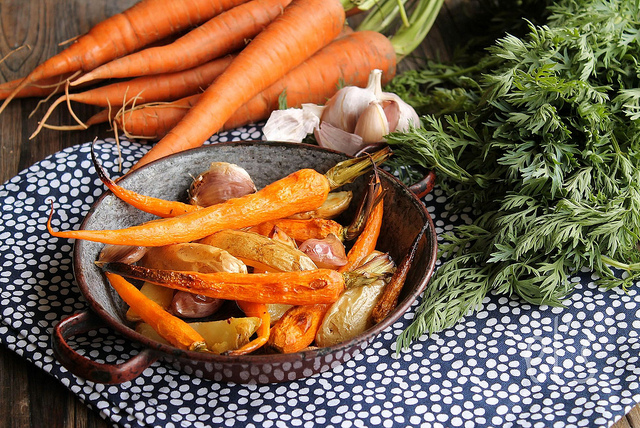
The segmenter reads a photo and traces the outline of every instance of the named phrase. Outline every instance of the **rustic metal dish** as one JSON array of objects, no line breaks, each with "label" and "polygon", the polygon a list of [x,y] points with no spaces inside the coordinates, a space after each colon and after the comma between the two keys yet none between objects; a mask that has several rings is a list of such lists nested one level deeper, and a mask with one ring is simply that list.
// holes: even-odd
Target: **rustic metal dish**
[{"label": "rustic metal dish", "polygon": [[[385,219],[378,246],[382,251],[388,251],[396,261],[400,261],[422,226],[428,223],[428,230],[420,245],[397,307],[388,318],[354,339],[331,347],[311,349],[291,354],[252,355],[239,357],[207,354],[182,350],[150,340],[136,332],[125,320],[126,306],[106,282],[101,271],[94,263],[103,245],[87,241],[77,241],[74,250],[74,271],[77,282],[89,305],[89,309],[62,320],[53,331],[53,346],[55,355],[66,368],[78,376],[100,383],[119,383],[131,380],[160,358],[180,370],[217,381],[231,381],[239,383],[265,383],[291,381],[325,371],[343,363],[361,351],[379,334],[405,313],[423,290],[434,270],[437,249],[435,228],[430,217],[417,197],[405,186],[389,174],[381,172],[382,184],[387,191],[385,198]],[[211,161],[225,161],[240,165],[248,171],[259,188],[302,167],[311,167],[323,173],[347,156],[343,154],[313,146],[287,143],[241,142],[206,146],[166,158],[135,171],[120,181],[120,185],[148,195],[169,199],[184,200],[193,176],[207,169]],[[98,363],[78,354],[68,343],[70,337],[106,326],[143,346],[143,350],[123,364]],[[81,227],[85,229],[116,229],[138,224],[151,219],[151,216],[128,206],[107,191],[95,204],[86,217]],[[362,178],[349,186],[358,196],[364,187],[366,179]]]}]

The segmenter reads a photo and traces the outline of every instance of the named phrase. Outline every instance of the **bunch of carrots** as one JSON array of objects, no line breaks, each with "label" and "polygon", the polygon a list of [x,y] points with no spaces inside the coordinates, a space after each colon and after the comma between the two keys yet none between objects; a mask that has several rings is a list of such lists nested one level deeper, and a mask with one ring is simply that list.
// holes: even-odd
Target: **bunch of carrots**
[{"label": "bunch of carrots", "polygon": [[[40,121],[32,137],[45,128],[62,130],[85,129],[94,124],[110,122],[117,136],[120,130],[128,137],[157,140],[153,148],[135,165],[134,169],[158,158],[201,145],[213,134],[219,131],[266,119],[272,111],[282,106],[297,107],[304,103],[322,104],[343,85],[364,86],[372,69],[380,69],[387,80],[394,76],[397,63],[420,43],[433,23],[442,4],[442,0],[356,2],[333,0],[142,0],[130,8],[101,22],[61,52],[39,65],[24,78],[0,84],[0,114],[15,97],[47,97],[64,92],[51,105]],[[51,113],[61,104],[66,104],[77,125],[54,125],[47,122]],[[73,111],[72,102],[98,106],[101,110],[89,118],[81,119]],[[367,13],[367,19],[354,30],[347,25],[345,9],[349,13]],[[406,2],[413,12],[409,15],[403,6]],[[397,19],[399,26],[389,27]]]},{"label": "bunch of carrots", "polygon": [[[387,148],[371,155],[340,162],[324,174],[311,169],[301,169],[260,189],[205,206],[200,206],[148,197],[119,186],[105,174],[92,151],[93,159],[100,178],[117,197],[136,208],[156,215],[161,218],[136,226],[114,230],[79,230],[57,231],[52,228],[50,216],[47,228],[53,237],[90,240],[122,248],[136,246],[162,249],[151,256],[152,266],[134,260],[103,256],[98,261],[111,285],[147,326],[163,340],[176,347],[196,351],[211,351],[204,337],[192,325],[170,313],[165,307],[132,284],[130,279],[143,281],[171,289],[218,299],[235,301],[246,316],[259,320],[254,338],[235,349],[226,349],[227,354],[242,355],[256,351],[264,346],[279,352],[296,352],[311,346],[326,313],[348,288],[356,288],[376,279],[385,280],[384,292],[371,303],[371,320],[378,322],[384,319],[395,306],[415,250],[411,248],[395,273],[390,263],[384,263],[384,269],[363,269],[363,264],[376,250],[384,216],[383,200],[384,194],[375,168],[391,155]],[[330,198],[331,192],[373,169],[368,191],[357,213],[350,245],[344,261],[316,266],[313,261],[301,263],[306,257],[295,244],[302,239],[326,239],[331,233],[345,236],[338,231],[343,226],[332,220],[318,217]],[[253,268],[228,271],[216,269],[206,271],[196,268],[204,263],[180,263],[179,268],[172,261],[158,262],[158,258],[174,253],[172,245],[215,246],[217,251],[227,251]],[[290,305],[274,323],[267,305]],[[340,213],[347,208],[341,204]],[[290,222],[293,215],[296,225]]]}]

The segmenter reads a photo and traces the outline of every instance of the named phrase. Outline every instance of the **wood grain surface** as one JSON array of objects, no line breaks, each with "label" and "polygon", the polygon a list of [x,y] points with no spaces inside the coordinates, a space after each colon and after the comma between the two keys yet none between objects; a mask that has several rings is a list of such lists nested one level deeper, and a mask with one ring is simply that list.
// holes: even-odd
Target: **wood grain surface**
[{"label": "wood grain surface", "polygon": [[[62,49],[58,44],[85,32],[98,22],[131,6],[136,0],[0,0],[0,83],[24,77],[29,70]],[[56,380],[6,348],[0,345],[0,427],[37,427],[59,428],[81,427],[92,428],[111,426],[96,411],[88,408]],[[45,130],[32,140],[28,138],[36,128],[38,115],[44,113],[41,108],[32,118],[27,117],[39,104],[34,98],[14,101],[0,117],[0,178],[3,183],[24,169],[52,154],[70,146],[93,140],[96,136],[104,138],[112,135],[108,126],[104,125],[84,131],[64,132]],[[465,32],[468,21],[473,15],[473,2],[461,0],[449,0],[442,11],[434,28],[422,48],[423,53],[430,56],[446,54],[448,47],[458,42]],[[615,424],[615,428],[640,428],[640,408],[637,407]],[[65,109],[60,109],[49,119],[52,124],[68,124],[73,122]],[[76,106],[75,111],[81,117],[87,117],[94,112],[93,108]]]}]

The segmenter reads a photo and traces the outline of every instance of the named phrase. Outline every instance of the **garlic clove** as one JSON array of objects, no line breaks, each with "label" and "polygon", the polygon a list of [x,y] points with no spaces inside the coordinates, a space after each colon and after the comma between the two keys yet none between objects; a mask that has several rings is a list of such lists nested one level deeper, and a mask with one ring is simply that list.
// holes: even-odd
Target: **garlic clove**
[{"label": "garlic clove", "polygon": [[382,74],[382,70],[376,69],[370,73],[367,86],[363,88],[352,86],[343,87],[326,103],[326,107],[321,117],[321,122],[326,122],[347,132],[353,133],[359,117],[372,101],[376,101],[382,94],[381,82]]},{"label": "garlic clove", "polygon": [[364,144],[372,144],[384,141],[384,137],[389,133],[389,122],[386,114],[381,102],[376,101],[369,104],[369,105],[360,116],[355,127],[354,133],[362,138]]},{"label": "garlic clove", "polygon": [[299,249],[313,260],[318,268],[335,269],[348,263],[344,245],[340,239],[335,234],[329,234],[325,239],[309,239],[301,243]]},{"label": "garlic clove", "polygon": [[99,254],[97,262],[100,263],[119,262],[129,264],[137,263],[147,252],[147,247],[137,246],[106,244]]},{"label": "garlic clove", "polygon": [[225,162],[213,162],[208,170],[197,177],[193,182],[189,190],[190,199],[190,203],[204,207],[216,204],[227,200],[256,192],[256,187],[250,176],[245,169],[237,165]]},{"label": "garlic clove", "polygon": [[291,108],[283,110],[276,110],[272,112],[263,129],[266,140],[271,141],[279,141],[299,143],[318,126],[324,107],[311,104],[306,104],[299,108]]},{"label": "garlic clove", "polygon": [[326,148],[338,151],[349,155],[353,155],[358,152],[366,146],[361,137],[355,134],[347,132],[327,122],[323,122],[314,132],[316,140],[320,146]]},{"label": "garlic clove", "polygon": [[396,126],[390,126],[390,132],[405,132],[409,130],[410,126],[419,127],[421,126],[420,119],[414,108],[403,100],[396,93],[383,92],[380,99],[385,102],[392,101],[396,103],[399,110],[399,114],[398,121]]}]

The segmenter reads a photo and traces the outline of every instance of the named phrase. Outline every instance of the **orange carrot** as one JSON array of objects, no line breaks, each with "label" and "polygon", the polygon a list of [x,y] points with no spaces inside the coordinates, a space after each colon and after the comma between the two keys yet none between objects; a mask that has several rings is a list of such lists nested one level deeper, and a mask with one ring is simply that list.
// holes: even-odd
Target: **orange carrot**
[{"label": "orange carrot", "polygon": [[273,303],[303,305],[321,303],[331,303],[337,300],[345,286],[345,279],[342,274],[330,269],[320,269],[292,272],[262,273],[235,273],[221,272],[207,273],[153,269],[122,263],[107,263],[102,266],[105,271],[131,278],[137,279],[180,290],[226,300],[237,300],[258,303]]},{"label": "orange carrot", "polygon": [[269,339],[271,327],[270,328],[271,318],[265,303],[260,303],[241,301],[237,301],[238,305],[247,317],[258,317],[261,319],[261,323],[256,332],[257,337],[253,340],[239,348],[228,352],[227,355],[237,356],[238,355],[245,355],[253,352],[265,345]]},{"label": "orange carrot", "polygon": [[325,176],[311,169],[304,169],[293,173],[288,176],[269,185],[255,193],[221,203],[179,216],[150,222],[121,230],[78,230],[55,232],[49,227],[49,232],[55,237],[82,239],[105,243],[150,246],[159,246],[177,243],[195,241],[223,229],[237,229],[257,224],[270,219],[284,217],[302,211],[314,208],[322,204],[330,190],[329,183]]},{"label": "orange carrot", "polygon": [[137,208],[145,212],[165,218],[169,217],[173,217],[190,212],[193,212],[200,209],[199,206],[187,204],[176,201],[172,201],[146,196],[119,186],[109,178],[96,157],[93,143],[91,146],[91,155],[93,163],[99,178],[115,196],[132,206]]},{"label": "orange carrot", "polygon": [[52,210],[47,225],[50,235],[62,238],[82,239],[110,244],[153,246],[158,246],[198,240],[223,229],[238,229],[255,225],[268,220],[285,217],[300,212],[314,209],[322,205],[331,190],[352,181],[375,165],[387,159],[391,153],[390,149],[386,148],[366,157],[349,159],[338,163],[323,175],[312,169],[302,169],[270,184],[256,192],[175,217],[158,220],[120,230],[88,230],[54,231],[51,226]]},{"label": "orange carrot", "polygon": [[153,42],[164,38],[183,29],[197,25],[230,8],[245,2],[247,0],[170,0],[142,0],[123,12],[115,15],[99,23],[63,51],[37,66],[16,88],[0,107],[0,113],[4,110],[10,101],[26,86],[43,79],[80,70],[89,71],[109,61],[137,50]]},{"label": "orange carrot", "polygon": [[317,304],[311,305],[296,306],[288,310],[276,323],[272,328],[267,345],[271,349],[275,350],[281,353],[293,353],[302,350],[312,344],[323,319],[331,304]]},{"label": "orange carrot", "polygon": [[[70,73],[65,73],[65,74],[53,76],[49,78],[38,81],[29,86],[24,88],[14,95],[14,98],[41,97],[45,97],[62,90],[67,78],[73,74]],[[22,81],[24,79],[18,79],[0,84],[0,99],[5,99],[12,94]]]},{"label": "orange carrot", "polygon": [[179,71],[199,65],[244,47],[247,41],[254,37],[279,15],[292,0],[252,0],[216,16],[169,45],[146,49],[109,62],[93,70],[73,82],[72,86],[97,79],[116,78],[122,78]]},{"label": "orange carrot", "polygon": [[51,105],[41,120],[38,127],[31,137],[32,138],[44,127],[47,119],[58,105],[63,102],[76,102],[115,109],[134,102],[137,104],[150,102],[175,100],[190,95],[198,93],[211,84],[214,79],[220,75],[232,60],[234,56],[225,56],[194,68],[178,72],[136,78],[128,81],[120,82],[94,88],[83,92],[63,95]]},{"label": "orange carrot", "polygon": [[407,253],[395,271],[390,281],[386,284],[383,292],[373,309],[372,316],[374,322],[378,323],[385,319],[396,306],[401,292],[416,254],[420,242],[429,227],[429,223],[425,223],[417,235]]},{"label": "orange carrot", "polygon": [[[381,228],[383,216],[383,202],[381,199],[374,207],[369,216],[363,230],[356,240],[347,254],[348,262],[337,270],[340,272],[347,272],[352,270],[361,264],[362,260],[374,251],[377,243]],[[382,197],[382,190],[379,179],[376,176],[376,185],[378,188],[375,194]]]},{"label": "orange carrot", "polygon": [[202,145],[208,137],[219,130],[238,108],[282,77],[330,42],[341,32],[345,18],[344,10],[339,0],[293,0],[283,13],[270,24],[249,43],[215,82],[204,92],[197,105],[190,109],[186,116],[139,161],[133,168],[137,168],[151,161],[171,154]]},{"label": "orange carrot", "polygon": [[[381,69],[384,82],[394,77],[396,68],[396,56],[389,40],[378,32],[362,31],[349,34],[335,40],[266,89],[240,107],[223,125],[222,130],[230,129],[267,119],[270,113],[278,108],[280,94],[286,93],[287,107],[299,107],[304,103],[324,104],[339,88],[341,84],[362,87],[366,86],[371,69]],[[172,103],[141,105],[123,112],[115,120],[119,128],[124,130],[127,135],[152,139],[162,138],[185,116],[190,108],[196,105],[201,95],[194,95]]]},{"label": "orange carrot", "polygon": [[206,350],[206,344],[205,339],[184,321],[170,314],[159,305],[147,297],[134,286],[119,275],[106,272],[107,279],[120,296],[140,317],[144,321],[148,324],[162,337],[177,348],[199,351]]},{"label": "orange carrot", "polygon": [[280,219],[272,220],[261,223],[248,229],[248,231],[260,234],[261,235],[268,236],[273,230],[276,227],[290,237],[300,242],[310,239],[325,239],[329,234],[333,234],[343,239],[345,230],[342,225],[332,220],[316,218],[308,219],[290,219],[282,218]]}]

